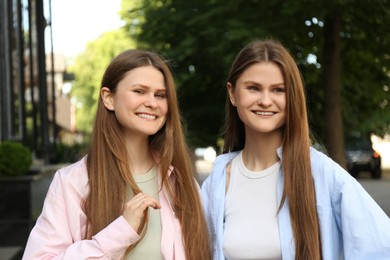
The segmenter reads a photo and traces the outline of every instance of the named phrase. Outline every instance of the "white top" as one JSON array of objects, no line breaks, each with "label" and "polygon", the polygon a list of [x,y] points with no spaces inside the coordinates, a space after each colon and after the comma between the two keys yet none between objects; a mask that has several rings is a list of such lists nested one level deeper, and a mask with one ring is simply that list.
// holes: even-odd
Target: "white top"
[{"label": "white top", "polygon": [[[140,242],[128,256],[126,260],[130,260],[134,259],[139,260],[162,259],[161,250],[161,240],[162,228],[160,214],[160,210],[156,210],[149,207],[149,216],[146,234]],[[142,192],[147,194],[159,201],[159,197],[158,178],[157,179],[158,168],[155,166],[146,173],[141,175],[133,175],[133,177]]]},{"label": "white top", "polygon": [[277,214],[278,209],[277,192],[277,180],[280,167],[280,161],[266,169],[261,171],[251,171],[244,166],[241,151],[233,160],[231,165],[230,178],[226,199],[224,217],[223,251],[225,258],[229,260],[242,259],[282,259],[280,244],[279,230]]}]

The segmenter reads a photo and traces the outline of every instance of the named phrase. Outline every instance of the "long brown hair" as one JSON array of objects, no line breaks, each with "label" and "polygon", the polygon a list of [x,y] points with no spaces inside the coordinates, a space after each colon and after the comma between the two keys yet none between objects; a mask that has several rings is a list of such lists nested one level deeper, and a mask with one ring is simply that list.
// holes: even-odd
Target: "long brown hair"
[{"label": "long brown hair", "polygon": [[[149,143],[152,153],[159,158],[159,167],[162,178],[162,185],[166,187],[176,215],[180,221],[184,247],[187,259],[210,259],[210,249],[207,229],[198,190],[192,174],[193,166],[183,132],[173,77],[165,61],[156,53],[138,50],[128,50],[115,57],[106,70],[103,76],[101,87],[108,87],[114,95],[118,83],[125,77],[126,73],[138,67],[147,66],[152,66],[160,71],[164,76],[168,109],[166,123],[157,133],[149,137]],[[141,192],[133,178],[129,168],[128,152],[125,146],[124,136],[121,127],[116,118],[114,112],[106,109],[100,96],[93,129],[91,144],[87,158],[87,166],[89,181],[89,193],[84,201],[84,207],[88,220],[86,238],[90,238],[104,228],[114,220],[121,215],[126,197],[126,185],[130,186],[134,194]],[[146,213],[137,233],[144,233],[147,222],[147,215]],[[174,185],[168,179],[168,169],[173,166]],[[126,254],[130,252],[136,244],[127,249]]]},{"label": "long brown hair", "polygon": [[[285,202],[288,202],[295,241],[296,252],[295,259],[321,259],[321,244],[313,178],[311,173],[310,152],[310,138],[303,81],[299,70],[295,62],[287,50],[279,42],[272,40],[262,41],[258,40],[249,44],[239,52],[232,66],[227,80],[235,87],[238,78],[250,65],[260,62],[272,62],[279,67],[282,73],[286,90],[286,120],[283,130],[282,154],[283,158],[282,165],[284,181],[284,189],[279,210]],[[237,113],[237,109],[231,104],[227,94],[226,105],[226,114],[223,152],[242,150],[245,144],[245,128]]]}]

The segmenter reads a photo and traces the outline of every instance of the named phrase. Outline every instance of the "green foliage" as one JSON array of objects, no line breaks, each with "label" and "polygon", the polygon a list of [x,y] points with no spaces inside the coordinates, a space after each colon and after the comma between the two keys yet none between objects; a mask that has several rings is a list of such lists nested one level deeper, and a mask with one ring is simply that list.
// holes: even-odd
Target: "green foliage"
[{"label": "green foliage", "polygon": [[356,1],[353,11],[345,15],[344,24],[344,29],[342,36],[344,44],[343,61],[344,72],[343,79],[343,103],[345,111],[344,116],[346,132],[350,132],[356,130],[366,135],[372,132],[378,135],[383,135],[389,130],[390,124],[390,93],[389,89],[390,83],[390,28],[388,25],[390,22],[390,1],[379,1],[374,5],[368,5],[360,1]]},{"label": "green foliage", "polygon": [[27,174],[29,169],[32,164],[32,154],[30,150],[21,144],[17,142],[9,141],[5,141],[0,144],[0,175],[5,176],[19,176]]},{"label": "green foliage", "polygon": [[92,129],[92,122],[97,106],[97,101],[99,97],[101,80],[104,72],[111,60],[121,52],[127,49],[134,48],[135,45],[122,27],[120,29],[102,34],[98,39],[88,44],[85,51],[78,56],[70,70],[75,74],[75,80],[71,94],[76,101],[76,121],[77,131],[82,132],[90,133]]},{"label": "green foliage", "polygon": [[[223,123],[224,112],[226,76],[236,54],[246,44],[256,38],[275,38],[281,41],[290,51],[297,61],[305,80],[311,126],[320,140],[324,135],[324,70],[325,58],[323,54],[324,46],[324,25],[326,18],[340,13],[342,19],[342,26],[340,34],[342,45],[342,78],[343,112],[345,131],[355,130],[380,134],[387,130],[390,124],[390,79],[389,75],[390,63],[390,0],[379,0],[372,4],[357,0],[321,0],[317,1],[305,0],[301,1],[265,0],[180,0],[160,1],[148,0],[140,1],[122,0],[123,6],[122,17],[129,32],[135,33],[138,47],[153,49],[173,61],[172,66],[178,85],[179,99],[185,122],[188,126],[188,136],[191,144],[197,146],[215,144]],[[316,55],[317,63],[309,63],[307,59],[308,55]]]}]

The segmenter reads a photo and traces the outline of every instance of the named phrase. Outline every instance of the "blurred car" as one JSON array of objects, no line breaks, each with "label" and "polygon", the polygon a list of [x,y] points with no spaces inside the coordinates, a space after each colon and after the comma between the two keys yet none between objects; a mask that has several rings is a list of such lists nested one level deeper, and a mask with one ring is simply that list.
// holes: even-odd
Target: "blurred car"
[{"label": "blurred car", "polygon": [[364,171],[370,173],[372,178],[379,179],[382,177],[381,160],[380,154],[373,149],[371,139],[367,137],[357,135],[353,135],[346,138],[345,152],[347,161],[347,170],[352,176],[357,177],[359,173]]}]

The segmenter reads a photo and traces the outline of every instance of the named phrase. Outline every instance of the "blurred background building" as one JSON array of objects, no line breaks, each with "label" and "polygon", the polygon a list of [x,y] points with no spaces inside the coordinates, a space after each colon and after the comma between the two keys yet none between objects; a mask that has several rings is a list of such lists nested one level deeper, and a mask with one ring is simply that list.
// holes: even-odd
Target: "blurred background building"
[{"label": "blurred background building", "polygon": [[0,4],[0,115],[0,142],[7,140],[19,141],[31,149],[36,160],[46,163],[55,160],[55,148],[60,138],[64,138],[75,129],[73,108],[66,92],[63,91],[64,82],[72,80],[72,76],[66,73],[66,66],[64,57],[53,53],[51,17],[51,0],[2,0]]}]

